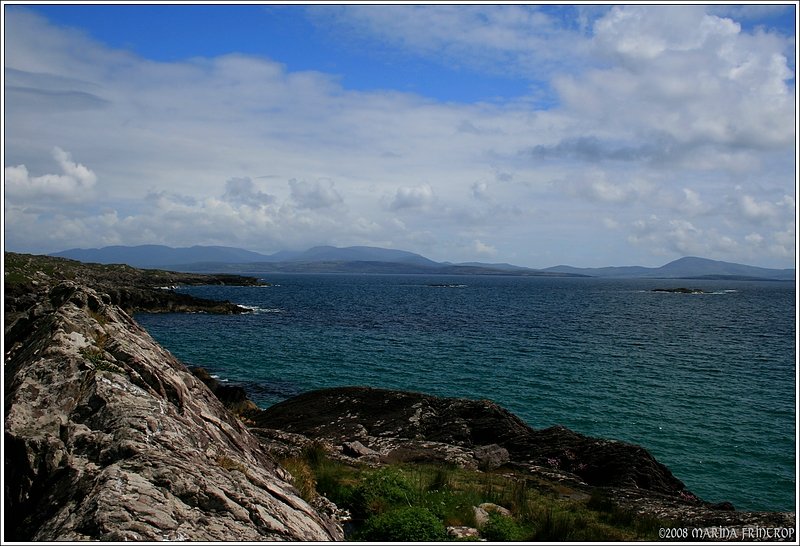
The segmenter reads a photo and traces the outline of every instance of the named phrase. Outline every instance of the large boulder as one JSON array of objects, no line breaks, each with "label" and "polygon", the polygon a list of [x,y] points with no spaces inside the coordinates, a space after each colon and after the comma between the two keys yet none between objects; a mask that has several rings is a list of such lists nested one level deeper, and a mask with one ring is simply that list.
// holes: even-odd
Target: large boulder
[{"label": "large boulder", "polygon": [[254,436],[228,412],[207,387],[105,296],[70,281],[52,287],[47,297],[24,313],[7,348],[5,367],[5,538],[18,541],[134,540],[139,541],[170,540],[213,541],[300,540],[305,541],[342,540],[343,533],[338,523],[318,514],[290,484],[291,475],[272,461]]}]

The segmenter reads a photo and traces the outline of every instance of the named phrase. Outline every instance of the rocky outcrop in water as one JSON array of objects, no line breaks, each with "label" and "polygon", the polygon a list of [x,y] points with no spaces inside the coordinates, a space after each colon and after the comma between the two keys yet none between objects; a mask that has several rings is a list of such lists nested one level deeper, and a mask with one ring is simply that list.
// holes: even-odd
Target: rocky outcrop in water
[{"label": "rocky outcrop in water", "polygon": [[685,294],[704,294],[705,292],[704,290],[695,288],[677,287],[679,288],[655,288],[650,291],[655,292],[670,293]]},{"label": "rocky outcrop in water", "polygon": [[343,539],[342,527],[310,506],[289,483],[290,475],[274,463],[257,440],[196,377],[159,345],[105,294],[67,280],[52,287],[11,326],[13,343],[8,343],[5,364],[5,504],[4,508],[5,538],[16,541],[133,540],[255,541],[279,539],[313,541]]}]

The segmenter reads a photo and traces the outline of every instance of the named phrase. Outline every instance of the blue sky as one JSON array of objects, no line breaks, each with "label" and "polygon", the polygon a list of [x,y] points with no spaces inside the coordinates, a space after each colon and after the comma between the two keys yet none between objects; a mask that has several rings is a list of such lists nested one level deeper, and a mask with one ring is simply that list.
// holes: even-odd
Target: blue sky
[{"label": "blue sky", "polygon": [[701,6],[344,5],[340,6],[190,5],[4,5],[4,125],[5,243],[10,250],[41,252],[116,244],[221,244],[268,252],[323,244],[384,246],[415,251],[437,260],[508,262],[530,266],[658,265],[687,254],[773,267],[793,267],[795,256],[795,5]]},{"label": "blue sky", "polygon": [[[421,94],[437,100],[466,102],[507,99],[526,94],[531,84],[528,79],[502,73],[488,74],[463,65],[458,66],[422,56],[382,42],[365,32],[356,33],[342,24],[331,24],[336,17],[336,7],[328,14],[324,8],[280,6],[242,5],[230,10],[211,5],[187,7],[178,5],[116,5],[88,6],[38,5],[30,8],[54,21],[84,30],[92,37],[113,47],[129,50],[145,58],[168,62],[199,56],[210,57],[232,53],[241,53],[267,57],[283,64],[291,71],[318,70],[337,75],[345,88],[368,91],[393,89]],[[571,8],[553,6],[554,13]]]}]

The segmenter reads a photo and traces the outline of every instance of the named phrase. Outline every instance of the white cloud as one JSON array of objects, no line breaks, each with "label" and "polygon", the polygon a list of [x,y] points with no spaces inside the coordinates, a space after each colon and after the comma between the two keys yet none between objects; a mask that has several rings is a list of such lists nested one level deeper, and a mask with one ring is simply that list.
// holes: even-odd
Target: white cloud
[{"label": "white cloud", "polygon": [[786,225],[784,230],[773,232],[772,237],[772,243],[769,247],[770,253],[775,256],[795,259],[794,256],[796,241],[796,229],[795,224],[791,223]]},{"label": "white cloud", "polygon": [[660,6],[656,9],[634,6],[614,7],[595,24],[595,43],[607,54],[620,57],[624,62],[637,63],[644,61],[649,65],[651,61],[669,51],[690,51],[702,48],[710,41],[722,40],[726,37],[739,34],[740,26],[731,20],[707,15],[702,6]]},{"label": "white cloud", "polygon": [[614,230],[619,228],[620,226],[619,222],[616,220],[612,218],[608,217],[604,217],[602,220],[603,225],[608,229]]},{"label": "white cloud", "polygon": [[764,237],[757,233],[752,233],[745,236],[745,241],[750,244],[758,246],[764,241]]},{"label": "white cloud", "polygon": [[486,182],[476,182],[471,185],[472,194],[475,199],[481,200],[485,200],[490,198],[488,190],[490,188]]},{"label": "white cloud", "polygon": [[698,192],[689,188],[682,188],[683,195],[683,199],[678,206],[678,208],[690,216],[694,216],[707,210],[706,206],[703,202]]},{"label": "white cloud", "polygon": [[390,203],[388,208],[395,211],[403,209],[425,208],[431,205],[435,201],[435,196],[432,188],[428,183],[416,186],[407,186],[399,187]]},{"label": "white cloud", "polygon": [[324,183],[320,181],[316,181],[312,183],[293,179],[288,182],[291,190],[291,196],[299,208],[314,209],[325,208],[334,206],[343,203],[343,199],[339,193],[335,189],[333,181],[328,181]]},{"label": "white cloud", "polygon": [[776,35],[763,33],[745,34],[733,21],[704,13],[703,6],[624,6],[614,8],[595,23],[594,43],[612,66],[589,70],[578,76],[563,76],[554,82],[569,108],[601,119],[606,125],[633,136],[664,135],[684,152],[717,147],[729,151],[792,146],[795,128],[785,121],[794,115],[793,89],[787,84],[792,74],[782,53],[786,40]]},{"label": "white cloud", "polygon": [[595,169],[579,174],[580,178],[567,182],[564,186],[568,193],[582,199],[603,203],[612,203],[616,204],[629,203],[643,199],[653,193],[654,188],[652,183],[642,178],[636,178],[620,174],[620,180],[609,180],[605,171]]},{"label": "white cloud", "polygon": [[793,222],[786,225],[786,229],[775,231],[765,236],[760,233],[746,231],[731,233],[721,232],[717,226],[700,226],[686,220],[673,218],[665,219],[654,215],[634,221],[630,226],[629,240],[633,245],[646,246],[653,254],[713,256],[717,259],[747,263],[751,263],[755,260],[762,262],[767,259],[776,260],[776,264],[783,260],[794,256],[795,230]]},{"label": "white cloud", "polygon": [[555,70],[566,62],[581,63],[582,31],[573,25],[565,24],[561,18],[549,14],[539,6],[509,5],[482,6],[478,5],[423,5],[385,6],[381,9],[363,5],[344,6],[317,6],[310,10],[320,25],[336,28],[351,40],[358,40],[362,48],[377,43],[387,43],[449,66],[461,66],[497,74],[523,74],[531,78],[538,78]]},{"label": "white cloud", "polygon": [[794,214],[795,203],[792,196],[784,195],[781,200],[774,202],[764,200],[760,201],[748,194],[740,195],[738,202],[739,209],[744,218],[752,222],[759,224],[764,223],[773,224],[786,220],[791,220]]},{"label": "white cloud", "polygon": [[25,165],[10,166],[4,168],[5,187],[10,198],[21,200],[35,200],[39,198],[55,198],[65,201],[79,201],[86,198],[86,191],[92,189],[98,179],[95,173],[83,165],[73,161],[70,153],[56,146],[52,151],[52,156],[56,161],[61,169],[61,174],[45,174],[38,176],[31,176]]},{"label": "white cloud", "polygon": [[485,243],[478,239],[473,241],[473,249],[476,254],[490,256],[495,256],[497,253],[497,249],[491,245]]},{"label": "white cloud", "polygon": [[749,195],[743,195],[740,200],[740,205],[743,215],[749,219],[757,221],[769,220],[775,217],[776,211],[775,207],[771,203],[765,202],[759,202]]},{"label": "white cloud", "polygon": [[262,207],[271,204],[275,202],[276,197],[256,189],[255,185],[251,178],[247,177],[235,177],[228,180],[225,186],[226,190],[223,196],[224,199],[233,203],[244,204],[258,207]]}]

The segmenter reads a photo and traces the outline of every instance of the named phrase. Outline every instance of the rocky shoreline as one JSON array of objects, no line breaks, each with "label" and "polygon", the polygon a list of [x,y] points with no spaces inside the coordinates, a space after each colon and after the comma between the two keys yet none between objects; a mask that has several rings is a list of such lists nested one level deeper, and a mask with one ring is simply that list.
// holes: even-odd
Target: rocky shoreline
[{"label": "rocky shoreline", "polygon": [[181,286],[214,285],[257,286],[262,284],[256,278],[229,274],[207,275],[132,268],[126,265],[87,264],[63,258],[12,253],[6,252],[5,257],[4,283],[6,292],[4,312],[6,316],[17,311],[23,311],[37,302],[55,283],[68,280],[93,289],[104,295],[104,303],[119,306],[129,314],[137,312],[202,312],[220,314],[233,314],[249,312],[244,308],[226,301],[209,300],[174,292],[174,288]]},{"label": "rocky shoreline", "polygon": [[727,503],[709,504],[696,497],[665,467],[639,446],[583,436],[560,426],[536,431],[493,402],[432,397],[423,394],[357,387],[346,387],[309,392],[262,411],[237,387],[221,386],[201,370],[191,371],[161,347],[130,317],[133,311],[243,312],[233,304],[181,298],[159,287],[180,284],[255,282],[247,278],[170,274],[117,266],[98,266],[51,258],[6,254],[5,289],[5,429],[5,539],[14,541],[99,540],[145,540],[248,541],[261,540],[342,541],[345,537],[339,510],[321,495],[307,501],[292,484],[292,476],[275,461],[300,452],[311,443],[324,446],[330,456],[354,465],[378,466],[401,463],[440,463],[487,472],[505,472],[536,479],[542,486],[575,498],[587,498],[598,489],[620,507],[698,528],[741,529],[795,527],[795,513],[740,512]]},{"label": "rocky shoreline", "polygon": [[461,467],[488,471],[505,470],[519,476],[534,477],[544,480],[544,487],[559,491],[562,496],[585,499],[598,490],[618,506],[635,513],[652,516],[694,528],[717,527],[736,531],[740,539],[745,527],[794,528],[795,513],[749,512],[739,511],[729,502],[712,503],[701,500],[644,448],[623,442],[589,437],[559,426],[535,431],[513,414],[491,401],[436,397],[417,393],[360,387],[340,387],[309,392],[262,410],[245,412],[252,431],[276,451],[296,449],[313,441],[326,441],[330,452],[347,461],[376,465],[402,463],[446,463]]}]

